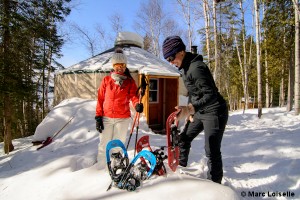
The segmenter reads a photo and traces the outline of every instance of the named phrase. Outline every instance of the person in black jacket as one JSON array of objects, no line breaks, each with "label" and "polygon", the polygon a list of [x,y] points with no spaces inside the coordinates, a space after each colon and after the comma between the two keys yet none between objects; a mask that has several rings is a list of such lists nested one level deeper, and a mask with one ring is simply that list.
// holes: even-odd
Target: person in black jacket
[{"label": "person in black jacket", "polygon": [[203,61],[203,57],[197,54],[193,54],[185,51],[186,47],[182,40],[179,36],[170,36],[165,39],[163,43],[163,55],[166,60],[176,66],[182,73],[182,77],[189,96],[188,105],[189,110],[191,111],[192,119],[186,130],[180,134],[180,144],[179,142],[180,152],[179,165],[186,167],[191,146],[191,143],[198,134],[204,130],[205,140],[205,152],[208,159],[208,169],[207,178],[217,183],[221,183],[223,175],[223,168],[221,150],[221,145],[223,134],[224,133],[228,118],[228,112],[227,103],[218,91],[213,78],[209,69]]}]

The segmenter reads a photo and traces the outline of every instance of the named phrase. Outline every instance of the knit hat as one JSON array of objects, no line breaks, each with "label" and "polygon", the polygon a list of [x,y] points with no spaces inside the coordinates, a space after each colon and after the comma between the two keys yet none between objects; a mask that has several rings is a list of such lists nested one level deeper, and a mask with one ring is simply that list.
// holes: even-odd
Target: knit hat
[{"label": "knit hat", "polygon": [[163,50],[163,55],[165,59],[166,59],[171,56],[172,56],[181,51],[186,49],[186,47],[182,40],[179,36],[168,36],[164,41],[162,46]]},{"label": "knit hat", "polygon": [[114,53],[112,57],[111,56],[111,61],[113,65],[117,63],[122,63],[127,64],[127,58],[125,54],[124,54],[122,49],[120,48],[116,48]]}]

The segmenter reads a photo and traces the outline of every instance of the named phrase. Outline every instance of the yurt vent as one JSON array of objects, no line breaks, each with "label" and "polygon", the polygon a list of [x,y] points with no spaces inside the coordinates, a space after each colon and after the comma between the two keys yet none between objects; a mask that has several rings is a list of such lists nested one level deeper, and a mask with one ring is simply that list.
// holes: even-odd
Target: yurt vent
[{"label": "yurt vent", "polygon": [[143,38],[139,35],[135,33],[129,32],[119,32],[115,42],[115,46],[136,46],[142,48],[144,47]]}]

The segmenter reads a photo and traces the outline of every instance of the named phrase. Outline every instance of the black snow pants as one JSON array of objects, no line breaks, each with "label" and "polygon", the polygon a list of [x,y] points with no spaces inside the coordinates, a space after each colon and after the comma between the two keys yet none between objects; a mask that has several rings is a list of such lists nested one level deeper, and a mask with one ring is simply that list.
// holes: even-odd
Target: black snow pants
[{"label": "black snow pants", "polygon": [[184,167],[187,166],[188,158],[192,141],[198,134],[204,130],[205,140],[205,153],[208,160],[207,164],[208,166],[207,178],[220,184],[223,176],[223,168],[221,150],[221,143],[224,131],[227,123],[228,117],[228,109],[226,103],[217,110],[209,113],[204,113],[196,112],[193,118],[194,122],[189,123],[185,130],[180,135],[180,143],[179,145],[180,149],[180,153],[179,164]]}]

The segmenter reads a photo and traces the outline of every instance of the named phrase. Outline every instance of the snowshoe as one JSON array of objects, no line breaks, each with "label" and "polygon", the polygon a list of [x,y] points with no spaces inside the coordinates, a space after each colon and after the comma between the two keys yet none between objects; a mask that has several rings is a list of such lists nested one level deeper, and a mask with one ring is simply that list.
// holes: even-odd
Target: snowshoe
[{"label": "snowshoe", "polygon": [[[153,151],[150,145],[149,138],[149,137],[150,136],[146,135],[142,137],[141,137],[137,143],[136,147],[136,151],[139,152],[144,149],[146,149],[150,151],[155,155],[156,159],[156,165],[153,173],[160,176],[166,174],[166,170],[165,166],[163,162],[168,157],[164,154],[163,150],[163,146],[161,149],[155,149],[157,150]],[[144,162],[143,158],[141,158],[142,162]],[[149,170],[148,168],[147,170]]]},{"label": "snowshoe", "polygon": [[[106,157],[108,170],[112,181],[110,185],[107,190],[108,190],[112,187],[113,183],[117,184],[121,179],[123,175],[129,164],[129,161],[127,151],[123,143],[119,140],[112,140],[107,144],[106,149]],[[112,151],[117,151],[118,152],[114,152]]]},{"label": "snowshoe", "polygon": [[[121,179],[117,184],[118,188],[122,189],[126,189],[128,191],[133,191],[138,187],[140,186],[142,181],[148,179],[152,174],[156,165],[156,159],[153,153],[152,153],[148,150],[143,150],[137,154],[131,162],[124,173]],[[144,160],[143,162],[141,158],[145,159]]]}]

